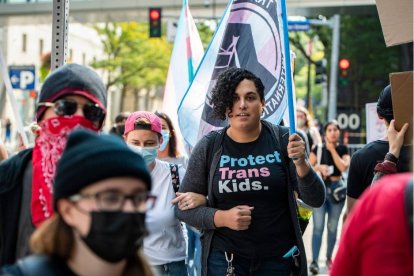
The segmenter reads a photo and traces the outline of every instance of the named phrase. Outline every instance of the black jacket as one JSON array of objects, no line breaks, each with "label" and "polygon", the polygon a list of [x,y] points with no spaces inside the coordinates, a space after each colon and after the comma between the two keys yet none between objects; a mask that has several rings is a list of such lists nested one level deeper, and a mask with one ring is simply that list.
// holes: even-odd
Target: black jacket
[{"label": "black jacket", "polygon": [[0,165],[0,266],[6,264],[11,264],[15,262],[16,248],[18,228],[18,223],[19,219],[23,188],[23,175],[28,163],[32,158],[32,148],[23,151],[12,157],[1,162]]},{"label": "black jacket", "polygon": [[65,261],[60,258],[56,256],[52,257],[46,255],[34,254],[26,257],[20,260],[14,265],[8,265],[3,267],[0,271],[0,275],[19,276],[36,276],[40,275],[45,276],[74,276],[76,275],[67,265]]}]

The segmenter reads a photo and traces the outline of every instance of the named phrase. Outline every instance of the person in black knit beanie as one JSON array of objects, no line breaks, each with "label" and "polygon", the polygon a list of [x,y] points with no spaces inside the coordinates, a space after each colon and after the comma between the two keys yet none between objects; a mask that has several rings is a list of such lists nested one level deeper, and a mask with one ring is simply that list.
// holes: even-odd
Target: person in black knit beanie
[{"label": "person in black knit beanie", "polygon": [[54,215],[45,221],[33,234],[30,241],[31,251],[36,253],[20,260],[16,265],[4,267],[0,274],[4,273],[14,275],[141,275],[150,276],[154,275],[151,268],[140,252],[142,241],[147,232],[145,225],[145,212],[154,205],[155,197],[149,194],[151,187],[151,177],[141,156],[131,151],[122,140],[111,135],[99,135],[87,130],[75,130],[69,137],[66,147],[58,164],[54,185]]}]

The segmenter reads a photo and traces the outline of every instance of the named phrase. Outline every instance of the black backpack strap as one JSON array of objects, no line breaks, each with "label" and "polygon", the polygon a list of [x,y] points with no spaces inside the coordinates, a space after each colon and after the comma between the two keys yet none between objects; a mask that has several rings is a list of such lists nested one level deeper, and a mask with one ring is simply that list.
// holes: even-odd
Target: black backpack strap
[{"label": "black backpack strap", "polygon": [[176,164],[169,163],[171,173],[171,177],[172,183],[175,193],[178,192],[180,184],[179,174],[178,165]]},{"label": "black backpack strap", "polygon": [[214,154],[218,151],[221,146],[222,143],[227,129],[229,127],[225,127],[225,128],[219,130],[213,131],[211,131],[208,135],[213,137],[209,139],[207,157],[207,161],[206,163],[209,167],[212,163]]},{"label": "black backpack strap", "polygon": [[413,241],[413,178],[411,178],[408,183],[405,189],[404,202],[409,230],[410,238],[412,239],[411,242],[412,245]]}]

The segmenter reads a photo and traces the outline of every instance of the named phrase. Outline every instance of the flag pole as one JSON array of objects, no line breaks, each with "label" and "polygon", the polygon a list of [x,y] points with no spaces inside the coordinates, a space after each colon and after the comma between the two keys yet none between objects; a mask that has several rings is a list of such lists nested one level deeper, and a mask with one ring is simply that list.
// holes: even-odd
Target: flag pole
[{"label": "flag pole", "polygon": [[290,133],[292,134],[296,132],[295,123],[295,113],[294,106],[293,91],[292,74],[290,56],[289,39],[288,26],[288,22],[286,6],[286,0],[280,0],[281,2],[282,15],[283,25],[284,49],[285,51],[284,55],[286,62],[285,61],[286,75],[287,91],[289,118],[289,123]]},{"label": "flag pole", "polygon": [[9,98],[14,115],[16,121],[17,127],[17,129],[21,136],[22,142],[25,147],[29,147],[29,142],[25,132],[22,119],[19,113],[16,99],[13,93],[13,89],[12,86],[8,72],[7,67],[1,47],[0,48],[0,74],[3,79],[4,84],[6,89],[6,92]]}]

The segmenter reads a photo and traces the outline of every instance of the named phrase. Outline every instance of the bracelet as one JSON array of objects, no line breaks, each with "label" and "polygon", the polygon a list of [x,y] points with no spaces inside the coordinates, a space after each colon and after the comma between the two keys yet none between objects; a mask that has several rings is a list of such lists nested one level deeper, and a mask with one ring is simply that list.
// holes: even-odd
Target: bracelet
[{"label": "bracelet", "polygon": [[392,153],[388,152],[385,156],[384,160],[386,161],[390,161],[391,162],[396,163],[398,162],[398,158],[393,155]]}]

